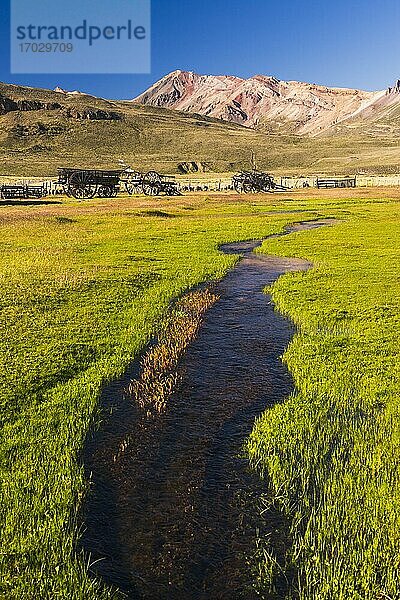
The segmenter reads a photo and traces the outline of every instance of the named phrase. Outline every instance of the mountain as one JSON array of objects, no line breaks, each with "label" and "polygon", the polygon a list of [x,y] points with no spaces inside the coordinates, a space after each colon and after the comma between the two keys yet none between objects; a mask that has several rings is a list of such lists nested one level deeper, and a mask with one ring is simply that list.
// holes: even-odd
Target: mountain
[{"label": "mountain", "polygon": [[338,123],[361,111],[365,111],[385,96],[385,92],[369,92],[353,89],[335,88],[293,81],[281,81],[273,77],[259,75],[246,79],[229,76],[209,76],[178,70],[164,77],[132,101],[138,104],[168,108],[209,116],[240,124],[249,127],[300,134],[318,135],[325,132]]},{"label": "mountain", "polygon": [[338,123],[334,124],[329,132],[330,135],[340,135],[363,134],[364,136],[381,137],[396,137],[400,136],[400,80],[397,80],[393,87],[389,87],[385,92],[378,94],[374,101],[362,106],[346,119]]},{"label": "mountain", "polygon": [[[400,82],[384,93],[337,91],[350,104],[353,112],[345,117],[339,113],[339,100],[332,109],[321,108],[323,95],[317,103],[315,86],[313,103],[307,99],[311,87],[302,83],[291,103],[286,94],[281,113],[277,104],[287,87],[273,78],[262,78],[263,86],[276,90],[276,104],[269,117],[253,115],[254,128],[221,119],[226,88],[238,86],[238,78],[218,78],[219,96],[212,85],[214,96],[218,96],[218,118],[187,112],[195,108],[190,101],[190,87],[179,78],[167,95],[168,85],[154,85],[152,94],[154,103],[172,105],[186,93],[187,105],[183,111],[125,101],[106,100],[85,94],[32,88],[0,83],[0,176],[57,176],[57,167],[118,168],[120,159],[139,170],[155,169],[167,173],[176,173],[183,169],[190,170],[204,168],[217,172],[229,172],[250,168],[252,153],[256,154],[257,166],[276,174],[313,174],[390,173],[399,171],[400,107]],[[300,127],[299,113],[306,109],[312,114],[308,121],[331,122],[333,112],[337,121],[317,136],[315,132],[299,135],[299,131],[309,131],[304,124]],[[201,101],[209,107],[209,86],[202,82]],[[191,74],[189,80],[199,99],[198,78]],[[241,103],[242,111],[249,115],[252,104],[248,98]],[[163,89],[166,96],[159,95],[156,103],[154,91]],[[335,93],[325,92],[332,103]],[[268,101],[264,98],[257,103],[266,107]]]},{"label": "mountain", "polygon": [[77,90],[71,91],[66,90],[60,87],[60,86],[56,86],[58,87],[54,88],[54,91],[59,93],[69,95],[67,94],[74,95],[84,95],[83,93]]}]

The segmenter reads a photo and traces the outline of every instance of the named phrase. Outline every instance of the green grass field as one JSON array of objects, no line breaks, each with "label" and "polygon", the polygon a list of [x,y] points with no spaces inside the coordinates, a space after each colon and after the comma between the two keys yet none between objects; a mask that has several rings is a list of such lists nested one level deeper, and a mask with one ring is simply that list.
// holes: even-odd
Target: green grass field
[{"label": "green grass field", "polygon": [[[342,192],[308,199],[304,194],[278,197],[188,197],[153,205],[143,198],[31,207],[1,207],[0,299],[2,306],[0,347],[2,364],[1,399],[2,433],[0,443],[2,491],[1,513],[0,596],[9,599],[53,598],[100,599],[119,595],[87,577],[87,560],[75,550],[80,531],[79,510],[86,488],[79,456],[87,433],[99,422],[98,401],[102,384],[119,376],[159,327],[171,301],[200,282],[221,278],[237,259],[217,252],[218,243],[265,236],[294,221],[335,216],[344,221],[340,225],[269,242],[262,250],[313,259],[316,268],[307,274],[287,275],[274,286],[273,295],[280,309],[291,316],[300,328],[285,357],[298,385],[298,394],[266,413],[257,425],[248,445],[251,461],[266,478],[266,486],[292,524],[293,546],[288,552],[287,567],[298,572],[293,589],[299,586],[301,599],[359,599],[398,598],[399,520],[399,407],[398,306],[399,284],[396,239],[400,202],[372,196],[349,199]],[[262,590],[273,587],[274,565],[261,554],[254,565]]]},{"label": "green grass field", "polygon": [[[398,204],[383,203],[365,207],[335,227],[269,241],[262,251],[281,255],[305,257],[314,263],[315,268],[307,274],[287,274],[273,286],[273,297],[279,310],[292,318],[300,330],[284,356],[294,378],[298,392],[284,403],[267,412],[258,422],[248,446],[252,462],[263,472],[271,483],[276,502],[292,523],[292,546],[288,552],[286,568],[297,567],[294,588],[303,600],[356,600],[400,597],[400,420],[400,356],[398,340],[400,327],[399,219]],[[276,568],[272,561],[266,560],[267,579],[273,581]]]}]

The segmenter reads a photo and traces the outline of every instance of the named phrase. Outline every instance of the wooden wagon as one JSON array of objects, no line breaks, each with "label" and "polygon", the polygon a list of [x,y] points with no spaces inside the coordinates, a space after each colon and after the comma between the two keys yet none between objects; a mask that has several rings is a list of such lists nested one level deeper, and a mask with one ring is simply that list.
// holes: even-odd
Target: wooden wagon
[{"label": "wooden wagon", "polygon": [[276,183],[271,175],[267,173],[255,170],[250,171],[245,171],[233,176],[232,183],[235,190],[239,193],[253,193],[262,192],[285,191],[285,187]]},{"label": "wooden wagon", "polygon": [[96,196],[105,198],[110,197],[115,197],[119,190],[121,170],[99,170],[68,168],[58,168],[58,182],[63,188],[66,195],[78,199],[89,199]]},{"label": "wooden wagon", "polygon": [[123,183],[126,191],[131,195],[135,193],[143,193],[148,196],[158,196],[162,194],[169,196],[181,195],[179,188],[179,186],[174,177],[167,177],[155,171],[150,171],[146,173],[143,173],[135,171],[130,168],[126,168],[121,174],[121,183]]},{"label": "wooden wagon", "polygon": [[175,195],[180,195],[179,187],[174,178],[169,178],[154,171],[150,171],[144,174],[136,171],[128,167],[117,170],[99,170],[68,168],[58,168],[58,184],[62,186],[65,194],[80,199],[90,199],[96,196],[107,198],[115,197],[122,185],[128,194],[141,193],[150,196],[156,196],[163,194],[170,196]]}]

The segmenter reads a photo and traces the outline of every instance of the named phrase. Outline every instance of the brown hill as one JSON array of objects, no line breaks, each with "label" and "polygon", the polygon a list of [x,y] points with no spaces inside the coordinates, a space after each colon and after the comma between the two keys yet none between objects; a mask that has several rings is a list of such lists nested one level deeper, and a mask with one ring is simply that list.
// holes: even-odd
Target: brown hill
[{"label": "brown hill", "polygon": [[107,100],[80,93],[67,93],[60,88],[56,91],[31,88],[0,83],[0,175],[54,175],[58,166],[86,166],[90,168],[118,168],[120,159],[140,170],[155,168],[167,172],[176,172],[180,163],[208,163],[213,170],[221,171],[233,170],[249,163],[252,151],[265,144],[264,138],[259,134],[238,125],[187,113],[136,105],[130,102]]},{"label": "brown hill", "polygon": [[[278,174],[353,173],[399,172],[400,85],[376,98],[368,93],[348,94],[359,107],[350,117],[338,122],[318,136],[293,134],[293,130],[300,131],[297,120],[300,99],[292,102],[293,120],[279,127],[271,121],[259,121],[256,129],[216,118],[189,112],[142,105],[129,101],[115,101],[98,98],[82,93],[69,93],[62,90],[55,91],[0,84],[0,175],[33,176],[56,175],[58,166],[77,166],[93,168],[117,168],[120,159],[140,170],[156,169],[171,173],[178,172],[178,164],[185,163],[191,171],[194,164],[219,172],[234,171],[251,166],[251,154],[256,152],[258,167]],[[314,118],[322,120],[322,115],[334,111],[319,108]],[[271,80],[268,85],[272,88],[281,84]]]}]

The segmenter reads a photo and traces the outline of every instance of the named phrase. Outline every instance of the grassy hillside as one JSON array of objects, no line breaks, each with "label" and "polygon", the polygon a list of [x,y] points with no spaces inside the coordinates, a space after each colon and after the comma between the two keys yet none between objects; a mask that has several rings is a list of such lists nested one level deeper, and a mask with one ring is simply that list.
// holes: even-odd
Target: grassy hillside
[{"label": "grassy hillside", "polygon": [[252,151],[256,153],[259,167],[280,174],[302,174],[325,173],[352,174],[358,172],[381,173],[398,171],[398,137],[389,133],[385,136],[364,135],[361,128],[350,134],[348,130],[338,131],[337,135],[314,138],[302,137],[290,134],[280,135],[272,130],[253,131],[238,125],[186,113],[133,105],[128,102],[104,100],[85,95],[68,95],[51,91],[0,84],[0,158],[2,166],[0,175],[31,176],[51,176],[56,174],[57,166],[81,166],[105,168],[116,168],[120,158],[140,170],[155,168],[164,172],[175,173],[180,162],[194,161],[208,163],[216,172],[229,172],[250,167]]},{"label": "grassy hillside", "polygon": [[56,172],[56,167],[62,165],[115,168],[120,158],[139,169],[157,168],[162,171],[175,172],[179,162],[186,161],[208,162],[216,171],[228,171],[237,169],[241,165],[250,166],[252,148],[260,148],[267,143],[265,137],[243,127],[204,117],[149,107],[136,106],[128,102],[116,102],[98,99],[87,96],[66,95],[49,91],[29,89],[2,85],[0,93],[9,98],[30,102],[33,109],[36,102],[59,105],[59,107],[39,106],[34,110],[14,110],[0,116],[0,154],[3,166],[3,174],[28,175],[49,175]]}]

